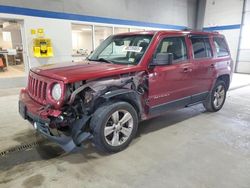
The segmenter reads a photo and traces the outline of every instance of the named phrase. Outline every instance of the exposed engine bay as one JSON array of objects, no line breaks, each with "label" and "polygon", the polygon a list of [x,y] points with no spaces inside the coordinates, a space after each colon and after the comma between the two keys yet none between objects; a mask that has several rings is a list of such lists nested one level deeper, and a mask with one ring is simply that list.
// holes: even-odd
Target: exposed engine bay
[{"label": "exposed engine bay", "polygon": [[68,135],[73,138],[74,145],[72,142],[69,147],[68,141],[65,150],[71,150],[75,146],[80,146],[83,141],[91,137],[91,131],[88,124],[94,111],[99,107],[104,104],[110,101],[121,100],[130,102],[135,108],[139,113],[141,119],[143,119],[145,115],[144,109],[145,103],[145,95],[147,95],[148,85],[147,80],[147,76],[144,71],[135,73],[127,74],[101,79],[94,80],[90,80],[78,82],[68,85],[66,97],[66,102],[62,109],[62,114],[57,117],[51,117],[52,120],[49,126],[49,130],[51,135],[58,135],[61,131],[64,135]]}]

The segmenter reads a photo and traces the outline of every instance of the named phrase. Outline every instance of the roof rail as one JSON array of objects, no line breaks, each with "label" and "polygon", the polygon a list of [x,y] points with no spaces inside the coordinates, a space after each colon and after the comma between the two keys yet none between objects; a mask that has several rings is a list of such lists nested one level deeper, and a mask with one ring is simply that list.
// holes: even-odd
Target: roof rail
[{"label": "roof rail", "polygon": [[181,30],[185,31],[189,31],[193,30],[193,29],[189,27],[185,27],[185,28]]},{"label": "roof rail", "polygon": [[194,29],[187,27],[181,30],[184,31],[189,31],[200,32],[204,32],[218,34],[220,33],[217,31],[210,31],[202,29]]}]

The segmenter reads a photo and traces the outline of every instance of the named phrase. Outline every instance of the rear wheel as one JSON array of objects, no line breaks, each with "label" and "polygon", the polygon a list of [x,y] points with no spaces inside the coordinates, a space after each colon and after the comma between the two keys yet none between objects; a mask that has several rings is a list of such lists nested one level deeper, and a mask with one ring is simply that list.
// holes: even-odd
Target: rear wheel
[{"label": "rear wheel", "polygon": [[208,96],[206,100],[203,104],[207,111],[211,112],[215,112],[220,110],[223,106],[226,98],[226,93],[227,91],[225,82],[221,80],[218,80],[215,85],[214,87]]},{"label": "rear wheel", "polygon": [[93,132],[93,139],[94,143],[98,149],[107,152],[118,152],[126,148],[135,136],[137,130],[138,124],[138,119],[137,114],[135,110],[129,103],[123,102],[115,102],[117,103],[108,104],[101,107],[97,109],[95,113],[93,114],[93,118],[91,119],[90,126]]}]

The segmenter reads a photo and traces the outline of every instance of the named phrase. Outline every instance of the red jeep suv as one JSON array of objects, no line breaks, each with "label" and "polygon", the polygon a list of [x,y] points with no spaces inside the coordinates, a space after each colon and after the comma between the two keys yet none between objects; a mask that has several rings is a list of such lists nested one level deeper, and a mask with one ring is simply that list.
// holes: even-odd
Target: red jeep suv
[{"label": "red jeep suv", "polygon": [[215,112],[221,109],[225,101],[227,91],[230,84],[233,64],[227,44],[223,35],[216,32],[182,31],[147,31],[141,32],[126,33],[110,36],[83,62],[63,64],[53,64],[31,69],[29,73],[28,86],[20,92],[19,109],[21,116],[31,122],[37,131],[49,139],[57,143],[66,151],[70,151],[77,146],[81,146],[86,139],[91,139],[97,148],[107,152],[117,152],[127,147],[136,134],[138,122],[160,115],[167,111],[190,106],[202,102],[207,111]]}]

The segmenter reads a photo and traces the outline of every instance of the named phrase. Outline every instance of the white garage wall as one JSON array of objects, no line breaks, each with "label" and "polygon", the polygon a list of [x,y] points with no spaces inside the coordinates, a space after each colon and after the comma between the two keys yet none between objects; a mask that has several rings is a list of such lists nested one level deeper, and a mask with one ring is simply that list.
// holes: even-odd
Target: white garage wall
[{"label": "white garage wall", "polygon": [[250,0],[246,0],[245,5],[243,17],[243,21],[241,34],[240,41],[240,47],[239,51],[237,68],[237,72],[244,73],[250,73]]},{"label": "white garage wall", "polygon": [[239,41],[240,33],[240,28],[236,29],[221,30],[217,31],[219,32],[225,36],[231,53],[232,58],[234,62],[234,67],[236,67],[237,56],[238,50]]},{"label": "white garage wall", "polygon": [[242,12],[243,4],[243,0],[207,0],[205,12],[205,16],[204,25],[205,27],[218,26],[228,25],[239,24],[241,23]]},{"label": "white garage wall", "polygon": [[240,27],[242,16],[243,4],[243,0],[207,0],[205,12],[204,24],[204,28],[208,29],[209,30],[215,30],[225,35],[226,38],[233,58],[234,62],[236,62],[238,49],[239,40],[240,32]]},{"label": "white garage wall", "polygon": [[[153,3],[149,0],[123,0],[119,1],[115,0],[108,0],[103,3],[103,1],[93,0],[79,1],[75,0],[69,4],[67,0],[55,1],[46,0],[42,1],[34,0],[35,1],[25,0],[20,1],[12,0],[2,0],[0,4],[0,18],[17,19],[21,20],[24,23],[22,32],[24,36],[24,50],[26,62],[26,72],[30,68],[51,63],[58,63],[73,60],[72,55],[73,48],[72,43],[71,23],[81,24],[100,25],[110,27],[133,27],[137,28],[144,27],[145,29],[157,26],[168,26],[174,25],[180,28],[187,27],[193,27],[195,24],[196,6],[197,0],[157,0]],[[44,28],[46,37],[51,38],[54,51],[54,57],[48,58],[37,58],[33,57],[32,48],[32,37],[30,29]],[[119,23],[114,24],[109,18],[116,18],[121,19],[121,24]],[[77,19],[80,18],[84,18],[80,15],[84,15],[87,20]],[[61,18],[59,19],[55,19],[55,15]],[[88,16],[99,16],[98,20],[97,18]],[[98,40],[99,35],[97,32],[96,39]],[[154,26],[146,26],[147,23],[152,25]],[[33,9],[20,9],[21,8],[31,8]],[[135,23],[135,25],[131,24],[125,24],[128,23]],[[101,24],[100,20],[105,20]],[[32,16],[35,13],[37,17]],[[8,12],[9,8],[12,12]],[[42,12],[38,10],[46,10]],[[19,6],[19,9],[14,8]],[[21,15],[18,14],[22,11]],[[3,6],[9,6],[7,8]]]},{"label": "white garage wall", "polygon": [[[8,18],[9,19],[15,19],[19,20],[23,22],[22,28],[24,33],[24,58],[26,58],[26,69],[46,64],[62,62],[71,61],[72,59],[72,47],[71,26],[71,22],[67,20],[40,18],[35,17],[18,15],[4,14],[0,14],[0,19]],[[32,40],[34,36],[31,33],[31,29],[37,29],[39,28],[44,28],[45,36],[52,39],[52,41],[54,52],[54,57],[48,58],[35,58],[32,51],[33,47]]]},{"label": "white garage wall", "polygon": [[[71,61],[72,57],[71,56],[72,53],[71,24],[69,21],[53,19],[39,18],[30,17],[26,17],[24,20],[25,26],[25,31],[27,35],[28,46],[29,52],[30,67],[34,67],[46,64],[64,62]],[[30,33],[31,28],[32,29],[36,29],[39,28],[44,28],[45,34],[46,37],[51,38],[53,46],[54,56],[55,57],[47,58],[36,58],[33,56],[32,47],[33,46],[32,41],[33,37]]]},{"label": "white garage wall", "polygon": [[70,0],[31,0],[0,0],[0,4],[4,5],[36,9],[52,11],[66,13],[70,13],[82,15],[97,16],[101,17],[110,18],[148,22],[164,24],[183,25],[183,26],[194,27],[195,23],[196,9],[197,0],[133,0]]}]

